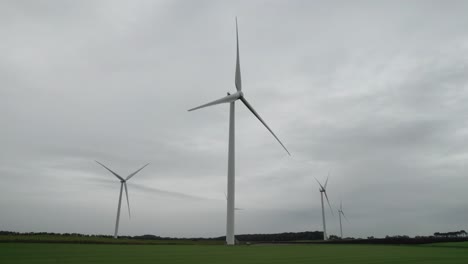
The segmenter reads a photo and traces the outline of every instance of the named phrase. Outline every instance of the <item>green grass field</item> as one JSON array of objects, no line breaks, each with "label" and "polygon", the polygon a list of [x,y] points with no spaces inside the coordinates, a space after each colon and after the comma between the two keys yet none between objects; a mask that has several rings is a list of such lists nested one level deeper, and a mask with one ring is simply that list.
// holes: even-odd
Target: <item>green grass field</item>
[{"label": "green grass field", "polygon": [[440,247],[459,248],[466,248],[468,251],[468,242],[448,242],[444,243],[439,243],[429,244],[425,246]]},{"label": "green grass field", "polygon": [[267,264],[284,263],[345,263],[349,264],[356,263],[363,264],[368,263],[391,264],[406,263],[422,263],[426,264],[439,263],[444,264],[459,263],[468,264],[468,248],[455,248],[450,245],[411,246],[373,245],[266,245],[229,247],[216,245],[114,245],[68,244],[28,243],[0,243],[0,263],[4,264],[17,263],[110,263],[114,264],[123,263],[141,264],[146,263],[201,263],[205,264],[216,263],[263,263]]}]

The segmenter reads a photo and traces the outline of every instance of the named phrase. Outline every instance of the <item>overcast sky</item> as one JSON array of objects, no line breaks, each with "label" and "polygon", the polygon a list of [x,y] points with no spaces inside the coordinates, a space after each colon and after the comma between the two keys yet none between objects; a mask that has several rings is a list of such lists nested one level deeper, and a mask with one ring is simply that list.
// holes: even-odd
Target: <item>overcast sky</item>
[{"label": "overcast sky", "polygon": [[[228,125],[229,105],[220,105],[192,112],[188,109],[221,97],[234,90],[235,50],[235,16],[238,16],[242,79],[244,95],[292,153],[290,157],[255,117],[240,103],[236,108],[236,206],[245,209],[236,213],[236,234],[321,230],[320,194],[314,176],[322,182],[331,171],[328,192],[333,208],[338,207],[341,199],[349,222],[344,222],[345,236],[422,235],[468,228],[468,179],[466,163],[468,159],[468,22],[467,1],[184,1],[0,1],[0,230],[113,234],[120,181],[93,161],[97,159],[125,177],[146,163],[152,163],[128,182],[132,216],[130,220],[123,202],[120,230],[121,235],[150,234],[183,237],[225,235]],[[327,211],[329,234],[339,234],[337,212],[333,216]]]}]

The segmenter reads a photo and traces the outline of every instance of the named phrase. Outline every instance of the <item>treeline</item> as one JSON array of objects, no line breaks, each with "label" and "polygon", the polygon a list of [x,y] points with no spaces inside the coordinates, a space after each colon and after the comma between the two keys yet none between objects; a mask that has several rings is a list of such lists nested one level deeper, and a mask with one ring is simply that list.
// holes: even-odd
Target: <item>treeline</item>
[{"label": "treeline", "polygon": [[420,236],[410,237],[406,235],[385,236],[385,238],[375,238],[371,236],[366,239],[355,239],[351,238],[341,239],[338,238],[327,241],[324,241],[324,243],[350,244],[423,244],[445,242],[457,242],[468,241],[467,233],[463,230],[460,231],[443,233],[437,232],[430,236]]},{"label": "treeline", "polygon": [[[319,231],[315,231],[311,232],[307,231],[308,232],[289,232],[269,234],[246,234],[236,235],[235,238],[240,242],[283,242],[305,240],[319,240],[323,239],[323,232]],[[225,236],[209,238],[179,238],[163,237],[152,235],[145,235],[129,237],[130,239],[149,240],[192,240],[199,241],[206,240],[225,241]]]},{"label": "treeline", "polygon": [[467,237],[468,235],[468,233],[464,230],[459,230],[461,231],[449,232],[444,233],[438,232],[434,233],[434,237],[436,237],[441,238],[439,237],[446,238],[463,237]]},{"label": "treeline", "polygon": [[398,245],[409,244],[407,245],[416,244],[414,245],[421,244],[428,244],[444,242],[459,242],[468,241],[468,239],[463,237],[439,237],[439,238],[432,236],[419,236],[412,238],[405,236],[396,236],[390,237],[388,236],[384,238],[353,239],[333,240],[324,241],[318,243],[337,244],[389,244]]},{"label": "treeline", "polygon": [[[0,235],[19,236],[45,236],[68,237],[92,238],[113,238],[113,235],[91,234],[69,233],[40,232],[20,232],[4,231],[0,231]],[[125,239],[146,240],[191,240],[210,239],[208,238],[179,238],[163,237],[147,234],[146,235],[132,236],[119,235],[119,239]]]},{"label": "treeline", "polygon": [[[323,232],[319,231],[315,231],[311,232],[310,231],[306,232],[290,232],[270,234],[248,234],[236,235],[235,238],[240,242],[281,242],[300,241],[315,240],[319,240],[323,239]],[[216,238],[216,239],[225,241],[225,236]]]},{"label": "treeline", "polygon": [[[437,232],[430,236],[422,236],[410,237],[406,235],[388,236],[384,238],[375,238],[371,236],[366,239],[348,237],[343,239],[330,234],[330,240],[322,241],[323,237],[323,232],[319,231],[307,232],[289,232],[270,234],[244,234],[234,236],[239,244],[258,243],[285,243],[289,242],[300,243],[338,243],[361,244],[419,244],[456,241],[468,241],[468,234],[463,230],[452,232]],[[94,234],[90,235],[75,233],[28,232],[22,232],[0,231],[0,236],[8,237],[12,237],[12,242],[18,239],[41,240],[53,240],[57,237],[57,240],[75,241],[105,241],[118,242],[110,235],[104,235]],[[160,243],[156,241],[163,243],[168,243],[172,241],[176,243],[186,243],[191,241],[197,243],[223,243],[225,236],[206,238],[182,238],[164,237],[148,234],[135,236],[119,236],[120,241],[130,241],[130,243]],[[104,240],[99,239],[104,237]]]},{"label": "treeline", "polygon": [[[286,242],[290,241],[313,240],[319,240],[323,239],[323,232],[319,231],[312,232],[290,232],[270,234],[250,234],[236,235],[236,239],[241,242]],[[71,237],[96,238],[112,238],[112,235],[90,235],[75,233],[61,233],[39,232],[27,232],[23,233],[19,232],[4,231],[0,231],[0,235],[19,236],[48,236]],[[164,237],[148,234],[135,236],[119,236],[119,238],[124,239],[147,240],[183,240],[202,241],[206,240],[225,241],[225,236],[209,238],[180,238]]]},{"label": "treeline", "polygon": [[90,235],[77,233],[63,233],[43,232],[20,232],[4,231],[0,231],[0,235],[21,236],[54,236],[75,237],[90,237],[95,238],[93,237],[104,238],[112,238],[112,236],[110,235],[93,235],[95,234]]}]

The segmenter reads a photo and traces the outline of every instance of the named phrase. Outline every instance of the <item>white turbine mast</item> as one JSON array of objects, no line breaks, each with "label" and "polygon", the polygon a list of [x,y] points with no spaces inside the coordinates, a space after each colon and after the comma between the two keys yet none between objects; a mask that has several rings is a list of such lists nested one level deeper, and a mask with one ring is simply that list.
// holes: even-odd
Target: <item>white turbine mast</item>
[{"label": "white turbine mast", "polygon": [[260,116],[246,99],[242,91],[241,73],[240,69],[239,48],[237,17],[236,19],[236,37],[237,51],[236,62],[235,81],[235,85],[237,92],[233,94],[228,93],[228,95],[222,98],[188,110],[191,111],[210,106],[225,103],[230,103],[229,126],[229,136],[228,159],[227,203],[227,213],[226,236],[226,245],[235,245],[234,229],[235,193],[235,101],[240,100],[258,119],[262,123],[281,145],[290,156],[290,153],[279,139]]},{"label": "white turbine mast", "polygon": [[131,218],[130,208],[129,201],[127,184],[126,182],[144,168],[149,165],[149,163],[145,165],[136,171],[127,176],[125,179],[98,161],[94,161],[106,169],[119,179],[121,183],[120,190],[118,205],[116,221],[115,227],[114,238],[118,238],[118,232],[120,216],[121,205],[123,189],[124,187],[127,201],[128,208],[129,218]]},{"label": "white turbine mast", "polygon": [[[234,210],[245,210],[243,208],[239,208],[235,207]],[[226,192],[224,192],[226,200],[227,202],[227,196]]]},{"label": "white turbine mast", "polygon": [[329,177],[328,176],[324,185],[323,185],[315,178],[318,183],[320,187],[319,189],[321,196],[321,205],[322,211],[323,229],[323,238],[324,240],[328,240],[328,238],[326,230],[326,221],[325,217],[324,200],[324,194],[330,209],[330,210],[333,216],[333,211],[329,201],[328,196],[326,190],[328,182]]}]

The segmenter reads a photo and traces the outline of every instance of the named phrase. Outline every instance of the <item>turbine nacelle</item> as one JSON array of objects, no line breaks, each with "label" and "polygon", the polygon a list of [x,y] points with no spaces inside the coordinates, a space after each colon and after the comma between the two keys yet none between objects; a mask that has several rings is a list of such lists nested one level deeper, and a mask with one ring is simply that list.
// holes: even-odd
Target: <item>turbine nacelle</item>
[{"label": "turbine nacelle", "polygon": [[232,94],[229,92],[227,92],[228,97],[230,95],[237,95],[239,99],[240,98],[244,96],[244,93],[242,91],[238,91],[236,92],[233,94]]}]

